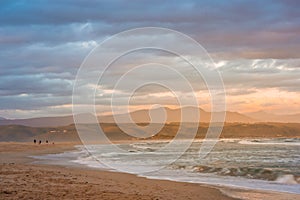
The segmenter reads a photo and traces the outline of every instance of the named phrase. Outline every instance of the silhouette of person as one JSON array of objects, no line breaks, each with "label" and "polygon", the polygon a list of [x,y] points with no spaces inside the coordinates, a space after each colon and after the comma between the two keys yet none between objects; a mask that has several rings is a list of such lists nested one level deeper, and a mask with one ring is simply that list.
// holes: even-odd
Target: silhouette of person
[{"label": "silhouette of person", "polygon": [[34,144],[36,144],[36,139],[34,139]]},{"label": "silhouette of person", "polygon": [[42,143],[40,139],[39,142],[40,145]]}]

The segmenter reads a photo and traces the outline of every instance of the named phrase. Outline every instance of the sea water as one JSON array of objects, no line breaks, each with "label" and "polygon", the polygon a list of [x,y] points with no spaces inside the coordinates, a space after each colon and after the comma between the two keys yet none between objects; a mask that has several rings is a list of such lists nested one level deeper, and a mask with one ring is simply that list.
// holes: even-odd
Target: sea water
[{"label": "sea water", "polygon": [[184,153],[178,152],[179,146],[186,141],[179,141],[177,145],[164,149],[170,141],[155,141],[139,142],[128,144],[119,144],[115,146],[109,145],[99,145],[77,146],[78,151],[47,155],[39,158],[50,160],[56,160],[56,163],[71,163],[84,165],[90,167],[115,171],[121,171],[135,174],[139,176],[155,179],[171,180],[175,181],[197,183],[202,183],[252,189],[270,190],[275,191],[295,193],[300,194],[300,139],[281,139],[220,139],[216,144],[211,152],[204,158],[199,158],[199,150],[202,144],[202,140],[194,141]]}]

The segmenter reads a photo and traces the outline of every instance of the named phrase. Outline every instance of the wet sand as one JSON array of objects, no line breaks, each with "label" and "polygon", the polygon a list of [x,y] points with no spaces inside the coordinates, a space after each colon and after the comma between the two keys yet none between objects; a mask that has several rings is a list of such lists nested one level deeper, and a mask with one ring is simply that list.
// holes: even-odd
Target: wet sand
[{"label": "wet sand", "polygon": [[73,150],[76,143],[64,143],[35,145],[27,143],[0,143],[0,199],[109,199],[139,199],[143,200],[170,199],[176,199],[180,200],[187,199],[217,199],[279,199],[299,199],[300,195],[292,194],[260,191],[248,190],[224,187],[216,187],[200,184],[187,183],[159,180],[152,180],[125,173],[111,172],[79,167],[33,164],[34,159],[29,157],[31,155],[39,155],[53,153],[58,153]]}]

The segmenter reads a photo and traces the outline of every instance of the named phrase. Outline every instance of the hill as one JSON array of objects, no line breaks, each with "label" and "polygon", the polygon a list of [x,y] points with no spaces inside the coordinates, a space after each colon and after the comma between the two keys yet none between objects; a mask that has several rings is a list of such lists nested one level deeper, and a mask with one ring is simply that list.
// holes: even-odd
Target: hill
[{"label": "hill", "polygon": [[[74,123],[73,117],[72,115],[70,116],[66,116],[46,117],[35,118],[21,119],[7,119],[3,118],[3,120],[0,120],[0,125],[20,125],[34,127],[51,127],[66,126]],[[79,117],[80,118],[82,122],[85,122],[87,123],[91,120],[89,119],[93,116],[90,114],[80,114]]]}]

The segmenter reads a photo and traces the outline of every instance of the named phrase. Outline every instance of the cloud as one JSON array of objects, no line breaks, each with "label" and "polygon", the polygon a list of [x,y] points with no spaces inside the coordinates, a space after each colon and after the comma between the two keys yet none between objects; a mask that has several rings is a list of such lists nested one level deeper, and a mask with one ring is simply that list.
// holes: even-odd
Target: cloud
[{"label": "cloud", "polygon": [[300,70],[299,66],[300,60],[298,59],[291,59],[287,60],[267,59],[262,60],[260,59],[251,60],[247,59],[247,60],[241,59],[243,60],[232,60],[226,63],[226,65],[219,67],[223,77],[226,88],[230,89],[232,88],[253,89],[260,89],[277,88],[284,91],[293,92],[299,92],[300,79],[299,78]]}]

